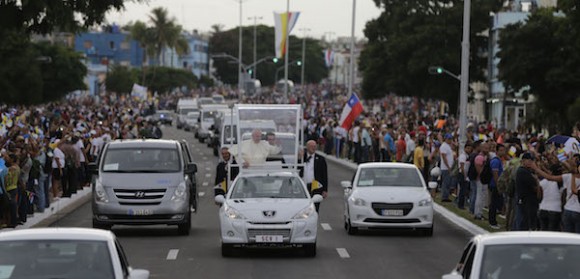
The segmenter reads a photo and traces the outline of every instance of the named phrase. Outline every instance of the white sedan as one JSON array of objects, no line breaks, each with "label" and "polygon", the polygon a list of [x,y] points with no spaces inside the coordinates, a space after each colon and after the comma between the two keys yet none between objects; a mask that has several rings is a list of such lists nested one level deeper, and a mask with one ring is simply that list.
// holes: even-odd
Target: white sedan
[{"label": "white sedan", "polygon": [[580,278],[580,266],[577,262],[580,258],[580,235],[576,234],[555,232],[526,231],[528,232],[503,232],[475,236],[467,244],[457,265],[450,274],[442,276],[443,279],[548,279]]},{"label": "white sedan", "polygon": [[359,165],[352,181],[342,181],[341,184],[344,189],[344,216],[345,228],[349,234],[356,234],[359,229],[373,229],[406,228],[422,230],[426,236],[433,236],[433,201],[420,172],[415,165],[400,163],[365,163]]},{"label": "white sedan", "polygon": [[316,247],[318,220],[318,216],[313,203],[322,201],[322,196],[316,195],[311,198],[306,186],[302,179],[295,172],[267,171],[262,170],[258,172],[249,171],[239,175],[234,181],[225,197],[221,195],[214,197],[217,203],[222,204],[219,213],[221,231],[222,253],[224,257],[231,256],[234,248],[251,247],[265,247],[302,248],[307,256],[314,257],[316,253]]},{"label": "white sedan", "polygon": [[6,279],[17,278],[25,279],[48,278],[122,279],[149,279],[149,272],[145,270],[131,269],[121,246],[112,232],[94,229],[74,228],[43,228],[9,231],[0,233],[0,278]]}]

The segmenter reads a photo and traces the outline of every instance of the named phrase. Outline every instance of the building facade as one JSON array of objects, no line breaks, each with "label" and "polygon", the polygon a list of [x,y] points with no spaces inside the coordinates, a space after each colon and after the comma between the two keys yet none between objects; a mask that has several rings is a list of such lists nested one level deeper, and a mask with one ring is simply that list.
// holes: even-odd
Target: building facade
[{"label": "building facade", "polygon": [[180,55],[174,49],[166,48],[162,54],[163,58],[161,59],[160,64],[167,67],[185,69],[190,71],[199,78],[202,76],[209,76],[210,65],[209,58],[209,40],[206,36],[200,35],[195,29],[192,33],[186,32],[182,34],[188,43],[189,49],[189,53]]},{"label": "building facade", "polygon": [[75,38],[75,51],[85,54],[90,64],[113,65],[121,65],[129,67],[134,67],[141,68],[145,60],[144,50],[137,41],[130,39],[129,34],[113,30],[112,32],[91,32],[78,34]]}]

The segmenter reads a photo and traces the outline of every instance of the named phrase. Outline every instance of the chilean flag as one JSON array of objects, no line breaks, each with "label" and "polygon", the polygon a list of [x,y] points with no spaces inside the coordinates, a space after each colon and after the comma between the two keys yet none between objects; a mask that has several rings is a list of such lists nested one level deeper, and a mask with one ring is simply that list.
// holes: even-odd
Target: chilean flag
[{"label": "chilean flag", "polygon": [[350,129],[355,119],[362,113],[364,109],[357,95],[353,92],[350,97],[347,103],[343,109],[340,120],[340,126],[348,130]]}]

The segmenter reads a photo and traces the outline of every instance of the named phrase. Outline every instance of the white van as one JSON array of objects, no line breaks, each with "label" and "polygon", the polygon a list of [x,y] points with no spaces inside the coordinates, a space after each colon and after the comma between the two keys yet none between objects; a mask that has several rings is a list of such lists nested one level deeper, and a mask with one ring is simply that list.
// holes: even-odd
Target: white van
[{"label": "white van", "polygon": [[201,110],[199,124],[198,128],[195,134],[195,137],[198,138],[199,142],[203,143],[206,139],[210,137],[210,130],[214,128],[215,120],[219,115],[219,114],[230,109],[228,107],[226,104],[207,104],[205,105],[201,105]]},{"label": "white van", "polygon": [[198,99],[188,98],[181,98],[183,99],[179,99],[176,110],[177,115],[177,119],[176,126],[179,130],[185,126],[188,113],[193,112],[199,111]]}]

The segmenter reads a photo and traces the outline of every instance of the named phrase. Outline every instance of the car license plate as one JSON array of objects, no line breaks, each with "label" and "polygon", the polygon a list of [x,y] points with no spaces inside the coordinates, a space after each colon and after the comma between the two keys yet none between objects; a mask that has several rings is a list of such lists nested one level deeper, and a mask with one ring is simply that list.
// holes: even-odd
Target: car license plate
[{"label": "car license plate", "polygon": [[153,210],[147,209],[142,209],[132,210],[132,209],[128,211],[128,215],[140,216],[144,216],[153,215]]},{"label": "car license plate", "polygon": [[283,236],[281,235],[257,235],[256,238],[256,242],[263,243],[279,243],[283,242]]},{"label": "car license plate", "polygon": [[382,211],[382,215],[385,216],[403,216],[403,210],[384,209],[383,209]]}]

